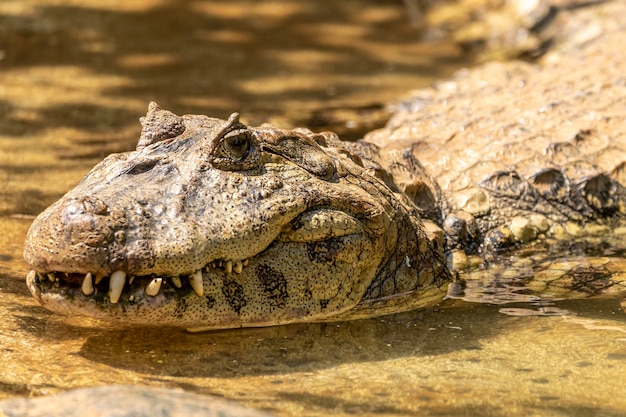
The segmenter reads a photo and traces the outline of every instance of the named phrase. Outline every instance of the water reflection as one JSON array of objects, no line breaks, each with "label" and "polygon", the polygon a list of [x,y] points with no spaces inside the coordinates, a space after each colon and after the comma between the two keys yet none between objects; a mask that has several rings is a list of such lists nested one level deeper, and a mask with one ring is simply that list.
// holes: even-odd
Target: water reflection
[{"label": "water reflection", "polygon": [[513,252],[499,254],[476,268],[461,272],[459,280],[449,287],[448,297],[473,302],[493,304],[529,303],[535,306],[546,307],[557,301],[594,297],[623,298],[626,294],[626,260],[622,228],[617,227],[613,232],[609,231],[601,235],[576,238],[571,237],[560,241],[542,241]]}]

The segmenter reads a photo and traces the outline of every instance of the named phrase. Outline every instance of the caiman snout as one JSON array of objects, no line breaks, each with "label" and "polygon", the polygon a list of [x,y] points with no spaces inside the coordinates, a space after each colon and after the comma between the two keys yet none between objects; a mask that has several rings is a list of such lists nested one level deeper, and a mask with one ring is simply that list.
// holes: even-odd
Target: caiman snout
[{"label": "caiman snout", "polygon": [[105,274],[109,273],[108,269],[110,244],[115,242],[117,236],[115,229],[120,227],[119,221],[114,221],[115,217],[111,212],[107,204],[95,197],[90,195],[73,198],[63,199],[58,203],[47,209],[33,225],[29,232],[25,245],[24,256],[33,269],[43,272],[52,271],[93,272]]}]

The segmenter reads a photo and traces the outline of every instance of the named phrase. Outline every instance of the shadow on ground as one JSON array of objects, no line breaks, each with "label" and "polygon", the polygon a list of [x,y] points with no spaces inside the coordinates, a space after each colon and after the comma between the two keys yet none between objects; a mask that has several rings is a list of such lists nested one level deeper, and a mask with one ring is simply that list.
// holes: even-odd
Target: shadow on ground
[{"label": "shadow on ground", "polygon": [[[169,0],[137,10],[110,7],[59,5],[34,5],[28,13],[0,15],[0,64],[4,70],[28,70],[42,66],[53,72],[55,68],[78,67],[82,71],[97,77],[121,80],[100,91],[105,97],[148,101],[156,99],[164,106],[180,113],[206,113],[225,118],[234,110],[251,113],[260,123],[264,115],[298,110],[286,108],[284,102],[321,102],[350,94],[367,85],[372,86],[379,74],[409,75],[417,80],[421,76],[442,78],[450,74],[451,66],[460,64],[460,56],[451,54],[426,58],[411,55],[409,47],[418,43],[420,34],[410,26],[402,3],[394,0],[294,2],[282,1],[237,4],[227,0],[207,2]],[[29,122],[11,115],[10,104],[4,103],[0,109],[8,118],[1,127],[6,133],[14,134],[62,124],[88,130],[108,129],[136,123],[137,115],[122,107],[90,105],[88,100],[71,107],[51,104]],[[409,51],[400,60],[394,52],[401,49]],[[332,75],[332,83],[324,83],[324,74]]]},{"label": "shadow on ground", "polygon": [[[226,378],[241,376],[270,375],[312,371],[354,362],[375,362],[410,356],[437,355],[457,350],[481,350],[480,340],[498,331],[498,326],[512,320],[505,317],[496,317],[498,310],[477,305],[434,311],[416,311],[379,318],[338,323],[314,323],[251,329],[242,329],[192,334],[176,329],[137,328],[104,332],[88,337],[79,354],[89,360],[142,373],[180,377],[201,377],[206,376]],[[475,320],[477,314],[492,325],[486,326]]]}]

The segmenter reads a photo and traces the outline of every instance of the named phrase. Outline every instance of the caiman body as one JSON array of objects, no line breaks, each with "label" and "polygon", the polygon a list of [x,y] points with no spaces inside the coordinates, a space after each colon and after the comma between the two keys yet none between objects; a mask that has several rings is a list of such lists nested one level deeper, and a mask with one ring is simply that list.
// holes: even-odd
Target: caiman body
[{"label": "caiman body", "polygon": [[[460,74],[457,79],[417,93],[399,109],[386,128],[370,133],[361,142],[344,143],[331,133],[316,134],[305,129],[283,130],[267,125],[255,128],[244,126],[235,114],[228,120],[191,115],[179,117],[151,103],[136,151],[111,155],[95,167],[74,189],[35,219],[26,239],[24,256],[31,269],[26,280],[31,291],[45,308],[67,315],[81,314],[128,323],[208,328],[273,325],[300,321],[331,320],[377,315],[432,304],[442,299],[457,270],[490,261],[492,254],[535,241],[559,242],[620,223],[626,211],[626,84],[623,73],[626,51],[612,47],[622,40],[621,20],[617,26],[607,26],[598,38],[547,56],[542,66],[521,63],[489,64]],[[604,270],[605,283],[593,288],[605,288],[624,276]]]},{"label": "caiman body", "polygon": [[[305,129],[283,130],[266,125],[254,129],[240,123],[235,113],[228,121],[195,115],[177,116],[151,103],[136,151],[107,156],[76,187],[34,220],[25,245],[25,258],[32,269],[27,278],[29,289],[46,308],[66,315],[82,314],[129,323],[171,325],[205,329],[282,324],[299,321],[327,320],[380,314],[439,302],[452,275],[447,261],[468,255],[481,256],[551,234],[556,227],[570,222],[610,222],[624,213],[624,189],[614,174],[595,170],[593,164],[577,156],[557,166],[552,142],[532,162],[534,170],[521,172],[506,157],[507,143],[494,143],[503,160],[466,169],[467,177],[458,177],[454,186],[443,176],[435,181],[413,154],[420,143],[395,149],[364,142],[344,143],[331,133],[316,134]],[[445,155],[441,146],[440,165],[455,164],[455,155]],[[484,152],[470,147],[464,152]]]}]

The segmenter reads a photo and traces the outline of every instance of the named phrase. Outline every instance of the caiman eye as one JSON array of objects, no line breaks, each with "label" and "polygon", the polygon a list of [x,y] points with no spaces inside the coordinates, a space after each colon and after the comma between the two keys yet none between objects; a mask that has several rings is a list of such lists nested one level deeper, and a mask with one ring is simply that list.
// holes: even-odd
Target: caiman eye
[{"label": "caiman eye", "polygon": [[260,147],[258,142],[254,133],[240,124],[241,127],[232,130],[224,134],[219,139],[211,153],[211,163],[214,168],[224,170],[239,171],[257,168],[260,155]]},{"label": "caiman eye", "polygon": [[222,149],[225,155],[235,160],[240,160],[245,157],[251,146],[252,137],[250,132],[246,130],[236,130],[225,135],[222,141]]}]

